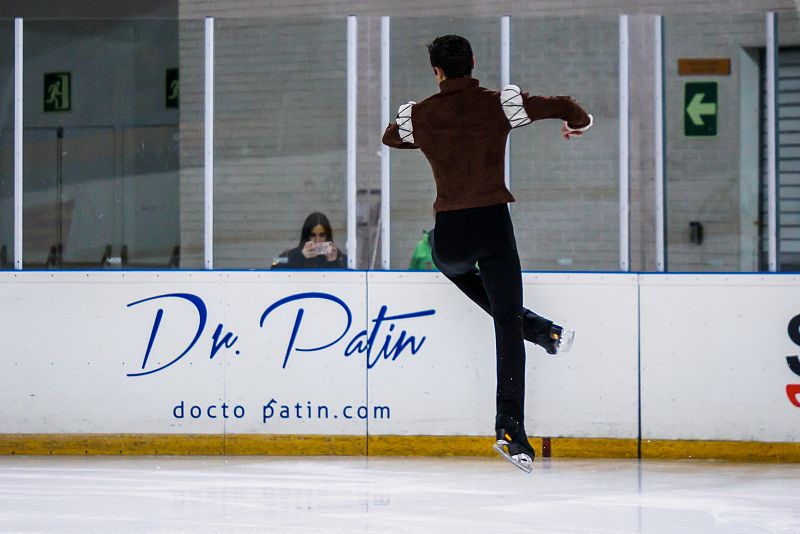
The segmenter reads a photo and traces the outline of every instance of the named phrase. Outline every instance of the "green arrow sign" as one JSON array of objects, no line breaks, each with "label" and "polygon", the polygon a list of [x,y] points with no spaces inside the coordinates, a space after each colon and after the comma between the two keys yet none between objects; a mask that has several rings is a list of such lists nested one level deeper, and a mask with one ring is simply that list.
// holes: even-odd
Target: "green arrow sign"
[{"label": "green arrow sign", "polygon": [[684,90],[684,111],[683,115],[684,125],[684,132],[687,137],[712,137],[717,135],[718,111],[718,82],[686,82]]}]

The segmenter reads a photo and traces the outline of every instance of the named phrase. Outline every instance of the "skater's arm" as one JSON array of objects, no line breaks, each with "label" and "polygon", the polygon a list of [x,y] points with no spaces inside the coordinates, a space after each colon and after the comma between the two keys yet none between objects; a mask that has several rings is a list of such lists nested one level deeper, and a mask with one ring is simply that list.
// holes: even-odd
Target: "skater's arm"
[{"label": "skater's arm", "polygon": [[535,121],[545,119],[560,119],[565,121],[567,128],[574,131],[586,130],[592,123],[591,117],[575,100],[568,96],[554,96],[550,97],[540,96],[530,96],[526,93],[522,93],[524,109],[531,121]]},{"label": "skater's arm", "polygon": [[527,93],[522,93],[517,85],[508,85],[500,92],[500,101],[505,115],[512,129],[524,126],[534,121],[545,119],[560,119],[564,122],[561,133],[564,138],[568,139],[572,136],[580,136],[593,124],[592,116],[585,111],[578,103],[568,96],[555,96],[551,97],[537,96],[531,96]]},{"label": "skater's arm", "polygon": [[400,135],[400,132],[398,124],[394,122],[388,125],[385,131],[382,139],[382,143],[392,148],[409,149],[415,149],[419,148],[416,144],[403,141]]}]

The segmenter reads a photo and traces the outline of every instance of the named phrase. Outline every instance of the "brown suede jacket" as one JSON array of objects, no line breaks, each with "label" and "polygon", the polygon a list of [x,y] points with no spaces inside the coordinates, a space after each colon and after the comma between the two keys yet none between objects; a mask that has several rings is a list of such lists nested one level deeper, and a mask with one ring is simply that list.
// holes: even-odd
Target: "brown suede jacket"
[{"label": "brown suede jacket", "polygon": [[479,86],[479,80],[468,77],[445,79],[440,85],[440,92],[410,107],[385,129],[382,142],[390,147],[406,149],[420,148],[431,165],[437,188],[437,197],[433,207],[436,212],[480,207],[511,202],[515,200],[505,185],[504,172],[506,139],[511,129],[538,120],[551,118],[564,120],[570,129],[581,130],[591,126],[591,118],[581,106],[568,96],[542,97],[519,93],[517,86],[510,86],[502,91],[493,91]]}]

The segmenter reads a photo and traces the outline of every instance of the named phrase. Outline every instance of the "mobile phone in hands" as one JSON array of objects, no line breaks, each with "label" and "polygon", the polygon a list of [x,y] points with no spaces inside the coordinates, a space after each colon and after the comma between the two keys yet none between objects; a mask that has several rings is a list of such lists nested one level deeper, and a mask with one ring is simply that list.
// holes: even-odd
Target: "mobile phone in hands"
[{"label": "mobile phone in hands", "polygon": [[326,242],[314,243],[311,248],[312,254],[316,256],[329,254],[332,250],[332,242],[328,241]]}]

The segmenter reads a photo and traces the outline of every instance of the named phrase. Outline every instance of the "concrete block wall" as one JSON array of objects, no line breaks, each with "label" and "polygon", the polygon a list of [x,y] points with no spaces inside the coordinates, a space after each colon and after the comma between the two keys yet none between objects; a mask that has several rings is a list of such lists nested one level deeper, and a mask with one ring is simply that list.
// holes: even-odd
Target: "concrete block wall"
[{"label": "concrete block wall", "polygon": [[[342,17],[324,19],[301,18],[276,20],[267,18],[237,19],[218,18],[215,22],[215,101],[214,268],[268,268],[273,258],[283,250],[297,244],[304,219],[312,211],[322,211],[330,218],[336,243],[344,250],[346,239],[346,22]],[[188,122],[184,145],[183,185],[189,190],[180,211],[185,247],[182,267],[202,266],[203,204],[203,64],[202,55],[204,35],[203,24],[199,24],[183,36],[182,68],[188,83],[182,108]]]},{"label": "concrete block wall", "polygon": [[[560,137],[561,120],[540,121],[512,132],[512,190],[517,200],[512,209],[522,265],[529,269],[546,270],[619,270],[619,232],[618,51],[619,45],[618,16],[606,17],[558,18],[512,17],[511,81],[532,94],[553,95],[571,95],[592,113],[596,124],[585,138],[567,142]],[[574,36],[591,35],[590,45]]]},{"label": "concrete block wall", "polygon": [[[456,34],[469,36],[476,58],[477,69],[472,73],[484,86],[495,88],[500,84],[500,21],[495,17],[458,18],[438,17],[402,17],[391,20],[392,49],[391,54],[392,83],[391,88],[391,118],[395,115],[399,106],[409,101],[421,101],[439,91],[428,57],[426,45],[435,35]],[[395,150],[390,153],[392,166],[391,219],[391,267],[395,269],[406,269],[415,246],[422,237],[422,231],[432,229],[434,225],[433,202],[435,198],[435,186],[429,164],[419,151]]]},{"label": "concrete block wall", "polygon": [[238,19],[220,19],[215,28],[217,49],[215,103],[215,267],[255,268],[269,266],[271,259],[283,250],[297,244],[304,218],[313,211],[322,211],[331,219],[335,241],[344,248],[346,229],[346,19],[317,20],[299,18],[290,20]]},{"label": "concrete block wall", "polygon": [[[0,78],[3,82],[0,86],[0,254],[5,243],[6,262],[13,262],[13,184],[13,129],[11,125],[14,117],[13,61],[14,47],[13,36],[14,28],[13,21],[7,20],[0,20]],[[0,264],[4,260],[0,256]]]},{"label": "concrete block wall", "polygon": [[[303,218],[311,211],[322,210],[330,216],[339,247],[346,247],[345,130],[346,15],[359,14],[359,267],[369,267],[378,245],[376,219],[380,164],[380,15],[393,16],[392,109],[408,99],[419,100],[436,91],[423,44],[439,33],[461,33],[471,38],[479,60],[475,74],[487,87],[499,85],[499,15],[512,14],[512,81],[535,94],[572,94],[595,114],[597,126],[580,142],[563,143],[558,137],[558,125],[543,123],[513,132],[512,188],[519,201],[513,209],[523,266],[528,269],[618,269],[617,15],[631,14],[631,269],[655,269],[652,101],[652,14],[665,14],[666,120],[668,200],[667,237],[670,270],[733,271],[757,265],[757,244],[749,249],[742,243],[756,239],[754,212],[743,209],[756,203],[758,168],[751,175],[743,170],[759,148],[744,133],[756,127],[740,111],[755,97],[742,83],[742,50],[756,56],[764,43],[764,11],[779,11],[781,45],[800,44],[796,1],[788,0],[641,0],[618,0],[599,7],[593,0],[544,0],[522,3],[509,0],[463,1],[310,0],[301,4],[287,0],[180,0],[177,5],[182,93],[180,115],[180,239],[183,267],[203,267],[203,16],[217,16],[215,267],[265,268],[275,254],[296,243]],[[109,81],[111,98],[81,104],[87,113],[62,117],[64,125],[87,126],[115,121],[138,123],[146,110],[148,123],[174,120],[175,111],[148,112],[149,86],[160,100],[160,85],[134,81],[154,59],[173,53],[99,22],[81,22],[81,26],[94,29],[79,35],[52,21],[38,24],[58,31],[37,32],[35,23],[25,28],[31,38],[25,54],[63,62],[75,48],[140,47],[137,62],[121,65]],[[431,228],[434,187],[427,164],[418,152],[392,152],[392,268],[404,268],[422,230]],[[683,83],[697,78],[719,81],[719,136],[705,140],[687,139],[682,133]],[[0,46],[0,125],[5,146],[12,115],[11,53],[12,22],[8,19]],[[730,57],[733,65],[731,76],[690,78],[677,75],[678,57]],[[690,220],[704,224],[706,241],[700,246],[688,242]],[[4,16],[41,16],[17,1],[0,9]],[[26,126],[48,126],[49,118],[26,108]],[[162,3],[151,2],[148,13],[170,15]],[[47,17],[85,16],[81,13],[46,10]],[[2,216],[0,234],[10,235],[9,216]],[[10,191],[9,173],[3,172],[0,190]],[[84,59],[75,69],[103,70]],[[53,45],[72,38],[69,48]]]},{"label": "concrete block wall", "polygon": [[204,87],[204,24],[202,20],[180,20],[179,44],[181,84],[180,128],[181,149],[180,158],[180,200],[179,209],[181,244],[181,268],[204,268]]},{"label": "concrete block wall", "polygon": [[[535,94],[573,94],[596,115],[598,126],[581,142],[565,143],[557,138],[557,124],[540,124],[513,134],[513,189],[519,201],[513,210],[524,268],[614,270],[618,267],[617,15],[631,14],[631,269],[655,269],[652,122],[653,43],[650,14],[665,14],[669,269],[673,270],[736,270],[751,262],[741,245],[743,229],[752,223],[742,216],[743,195],[740,52],[763,47],[763,11],[780,12],[782,45],[800,43],[793,0],[712,0],[700,3],[683,0],[618,0],[602,7],[590,0],[490,1],[389,2],[385,0],[331,1],[179,0],[182,96],[180,115],[181,178],[180,211],[182,267],[202,267],[203,234],[203,16],[217,16],[217,75],[215,267],[266,267],[274,255],[296,242],[302,220],[309,211],[323,210],[331,217],[339,246],[345,244],[345,72],[346,14],[359,14],[359,221],[374,222],[375,199],[380,187],[380,39],[380,15],[393,15],[392,108],[409,99],[421,99],[435,91],[423,45],[436,34],[456,32],[470,36],[479,58],[475,75],[487,86],[499,85],[499,15],[512,14],[512,81]],[[422,231],[432,225],[433,182],[426,161],[417,153],[393,152],[392,267],[403,268]],[[678,57],[731,57],[733,74],[720,78],[720,136],[704,141],[685,139],[682,131],[683,83],[689,79],[676,74]],[[361,226],[359,267],[368,267],[377,245],[377,227]],[[704,223],[706,242],[699,246],[688,243],[688,221]]]},{"label": "concrete block wall", "polygon": [[[742,150],[758,151],[758,145],[740,147],[740,106],[746,98],[759,99],[759,94],[740,95],[740,52],[742,48],[763,47],[766,41],[764,15],[760,13],[748,14],[718,13],[709,15],[672,15],[665,17],[665,52],[666,136],[668,155],[667,221],[668,263],[672,270],[737,271],[740,264],[739,244],[740,220],[740,161]],[[684,134],[684,84],[690,81],[718,81],[718,136],[711,138],[687,138]],[[699,49],[704,57],[726,57],[731,59],[732,73],[727,76],[679,76],[677,70],[678,57],[697,57]],[[704,227],[704,241],[700,246],[689,242],[689,221],[699,221]]]}]

